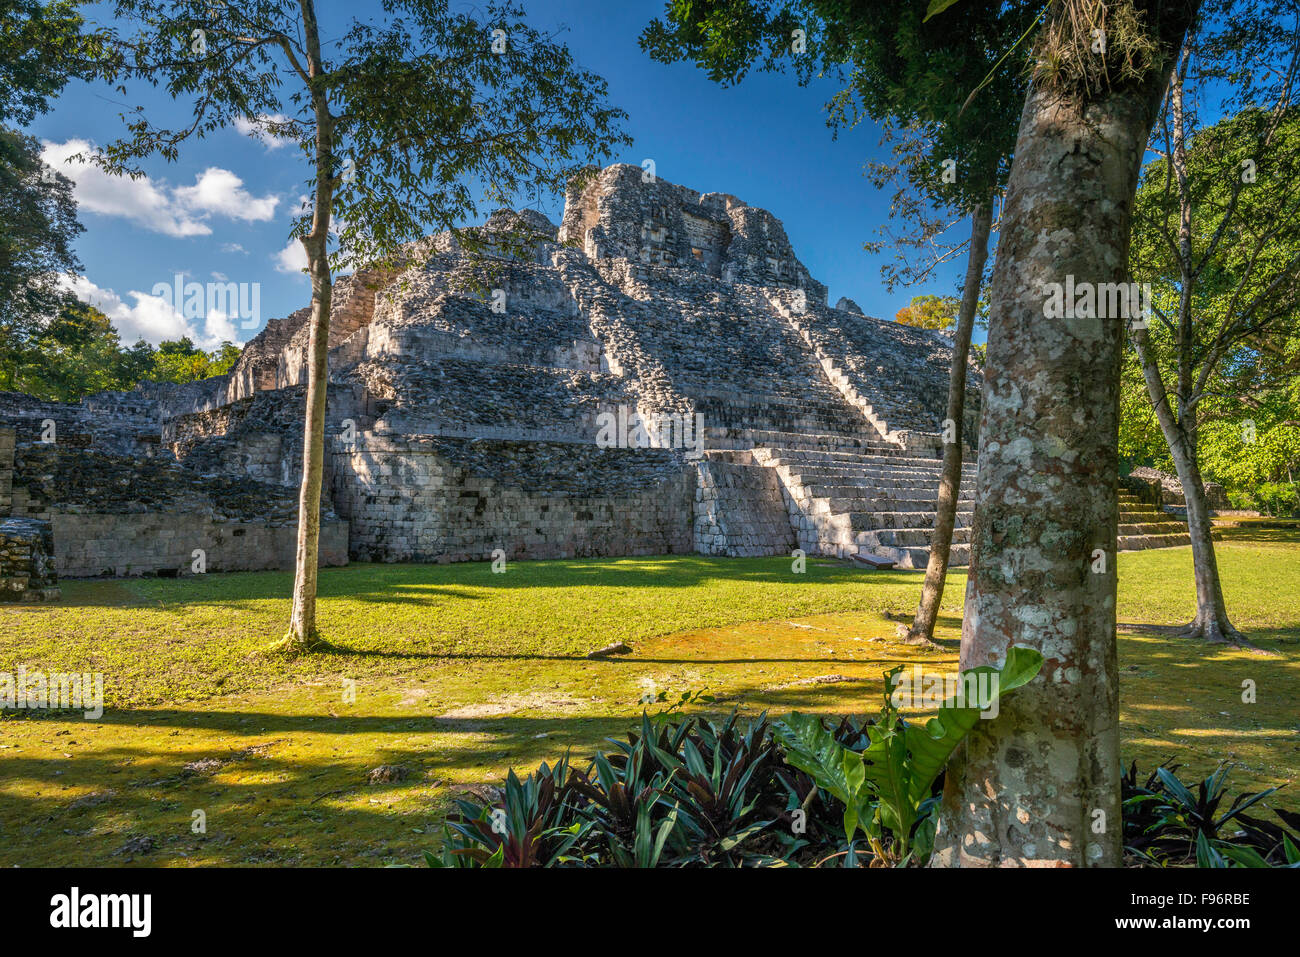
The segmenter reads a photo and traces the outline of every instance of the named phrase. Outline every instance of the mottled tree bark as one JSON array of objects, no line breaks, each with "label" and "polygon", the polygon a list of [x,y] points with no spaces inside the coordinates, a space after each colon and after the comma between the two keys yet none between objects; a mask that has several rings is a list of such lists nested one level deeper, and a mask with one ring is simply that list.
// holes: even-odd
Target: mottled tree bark
[{"label": "mottled tree bark", "polygon": [[907,641],[914,644],[932,643],[933,632],[944,590],[962,476],[966,377],[971,339],[983,273],[987,258],[993,199],[988,202],[978,206],[971,212],[972,230],[967,269],[956,329],[950,378],[945,430],[952,430],[945,438],[942,469],[936,507],[935,525],[932,535],[922,595]]},{"label": "mottled tree bark", "polygon": [[324,436],[328,374],[328,349],[332,284],[328,250],[334,170],[333,141],[335,120],[330,113],[325,91],[318,83],[323,70],[316,17],[312,0],[300,0],[308,57],[307,72],[312,84],[312,102],[316,120],[315,166],[316,183],[311,231],[302,240],[307,254],[312,290],[308,375],[294,588],[290,627],[280,646],[289,651],[306,651],[317,643],[316,610],[320,523],[320,505],[324,466]]},{"label": "mottled tree bark", "polygon": [[[1121,862],[1120,771],[1115,620],[1119,381],[1124,318],[1045,318],[1045,301],[1051,289],[1075,283],[1125,282],[1133,196],[1148,137],[1168,80],[1167,72],[1151,70],[1147,78],[1087,96],[1037,83],[1026,101],[1001,223],[995,270],[979,444],[977,504],[963,627],[961,667],[1001,663],[1012,644],[1038,649],[1045,657],[1041,675],[1003,702],[998,718],[979,722],[949,766],[933,863],[940,866],[1118,866]],[[1197,4],[1139,3],[1166,52],[1178,50]],[[1068,16],[1064,3],[1055,3],[1051,17]]]}]

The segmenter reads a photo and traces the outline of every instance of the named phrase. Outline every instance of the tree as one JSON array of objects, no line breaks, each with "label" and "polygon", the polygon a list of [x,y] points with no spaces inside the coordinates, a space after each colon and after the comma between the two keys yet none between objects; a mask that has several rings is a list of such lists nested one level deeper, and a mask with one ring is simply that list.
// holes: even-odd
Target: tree
[{"label": "tree", "polygon": [[228,372],[238,358],[239,349],[229,342],[224,342],[218,349],[208,353],[196,347],[187,336],[179,340],[161,342],[156,351],[148,378],[158,381],[180,383],[192,382]]},{"label": "tree", "polygon": [[355,19],[339,30],[327,56],[314,0],[256,0],[252,2],[117,0],[117,16],[140,27],[127,46],[129,73],[193,103],[193,121],[181,129],[158,128],[138,109],[129,121],[128,136],[105,149],[101,161],[114,172],[135,172],[137,160],[154,153],[173,161],[182,143],[244,120],[297,143],[311,170],[307,211],[293,226],[306,254],[312,291],[304,450],[293,609],[282,650],[296,653],[317,645],[316,590],[332,275],[340,267],[393,264],[401,246],[436,229],[452,229],[479,210],[470,184],[481,184],[486,200],[496,205],[521,193],[561,190],[576,169],[626,139],[616,129],[625,114],[604,104],[605,81],[576,67],[566,47],[528,25],[519,5],[490,1],[477,13],[452,12],[448,0],[384,0],[379,21]]},{"label": "tree", "polygon": [[927,294],[913,297],[909,305],[904,307],[897,312],[895,319],[899,323],[920,328],[936,330],[950,330],[957,321],[960,303],[957,298]]},{"label": "tree", "polygon": [[90,79],[99,76],[111,76],[116,62],[108,31],[103,29],[88,30],[75,0],[9,0],[0,10],[0,125],[23,127],[48,110],[50,102],[72,78]]},{"label": "tree", "polygon": [[[1293,2],[1274,2],[1237,12],[1229,36],[1191,34],[1181,52],[1159,128],[1158,159],[1145,171],[1135,210],[1134,273],[1157,287],[1151,306],[1157,329],[1135,328],[1132,339],[1152,407],[1184,492],[1198,598],[1196,615],[1182,634],[1211,643],[1248,643],[1229,620],[1212,539],[1212,524],[1198,452],[1202,411],[1218,384],[1218,367],[1239,349],[1238,362],[1265,339],[1300,327],[1300,194],[1293,188],[1300,171],[1300,110],[1293,105],[1296,72],[1300,67],[1300,17]],[[1234,82],[1240,113],[1202,128],[1197,104],[1217,85]]]},{"label": "tree", "polygon": [[[1038,1],[961,4],[946,12],[943,30],[926,25],[926,4],[885,0],[847,4],[830,0],[732,2],[728,0],[672,0],[665,21],[654,21],[643,34],[642,47],[664,61],[691,58],[719,82],[737,82],[754,62],[769,70],[791,62],[802,83],[830,73],[846,83],[828,106],[834,128],[856,125],[864,115],[883,122],[893,138],[895,163],[870,163],[876,185],[896,184],[891,213],[915,226],[901,237],[882,230],[901,262],[883,269],[888,286],[926,281],[938,266],[967,248],[968,260],[962,296],[954,311],[956,329],[944,428],[944,451],[925,581],[908,642],[931,644],[946,577],[960,491],[965,425],[966,374],[988,250],[994,204],[1005,185],[1025,91],[1019,43],[1042,15]],[[954,209],[972,222],[968,243],[945,243],[942,237],[953,224],[938,213]],[[933,329],[940,318],[934,310],[907,313]],[[910,250],[921,250],[921,262],[909,261]],[[865,245],[879,251],[884,241]]]},{"label": "tree", "polygon": [[92,306],[70,298],[56,316],[39,330],[32,340],[28,358],[15,385],[18,390],[45,399],[60,401],[74,401],[94,392],[123,387],[118,377],[120,350],[118,337],[107,316]]},{"label": "tree", "polygon": [[[978,489],[963,627],[961,668],[999,663],[1013,644],[1041,651],[1044,670],[991,720],[978,723],[948,769],[933,862],[940,866],[1118,866],[1121,862],[1119,721],[1115,619],[1119,378],[1124,317],[1086,309],[1049,319],[1051,298],[1069,285],[1126,282],[1131,212],[1146,144],[1166,90],[1171,66],[1202,4],[1153,0],[1053,0],[1033,47],[1033,68],[1003,210],[993,277],[978,464]],[[934,29],[945,30],[944,13],[933,19]]]},{"label": "tree", "polygon": [[58,278],[80,268],[71,244],[81,229],[76,219],[71,181],[42,164],[39,143],[19,130],[48,109],[52,100],[73,77],[91,78],[112,68],[103,31],[86,31],[76,3],[66,0],[44,3],[33,0],[15,0],[0,7],[0,386],[15,389],[40,327],[70,301]]},{"label": "tree", "polygon": [[42,325],[68,302],[68,295],[58,279],[80,268],[71,244],[82,228],[77,221],[71,181],[48,168],[40,159],[38,141],[23,134],[0,128],[0,388],[15,389]]}]

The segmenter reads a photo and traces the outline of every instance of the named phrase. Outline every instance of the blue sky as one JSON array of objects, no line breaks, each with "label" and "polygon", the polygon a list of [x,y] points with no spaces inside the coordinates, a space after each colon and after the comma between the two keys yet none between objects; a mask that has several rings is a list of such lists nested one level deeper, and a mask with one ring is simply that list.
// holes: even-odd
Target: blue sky
[{"label": "blue sky", "polygon": [[[887,219],[889,196],[874,189],[862,172],[865,161],[883,155],[877,127],[865,124],[833,140],[822,108],[833,85],[801,89],[787,76],[754,74],[736,88],[722,89],[691,64],[668,66],[652,62],[636,45],[640,30],[664,9],[662,0],[524,0],[531,21],[539,28],[567,27],[563,38],[581,65],[608,79],[610,101],[630,114],[626,126],[636,142],[614,160],[636,164],[653,158],[659,177],[700,190],[728,192],[772,211],[783,221],[796,250],[814,276],[829,286],[831,302],[849,295],[869,314],[889,318],[917,292],[954,293],[963,267],[955,263],[928,287],[887,293],[879,269],[890,254],[868,255],[861,247]],[[144,180],[128,181],[81,170],[76,175],[81,220],[86,229],[76,245],[85,270],[79,289],[109,313],[128,342],[141,335],[155,342],[187,331],[209,348],[222,338],[249,339],[265,322],[308,304],[307,278],[294,271],[288,233],[293,211],[305,192],[306,168],[293,145],[275,148],[232,129],[186,145],[177,163],[150,162]],[[30,131],[47,144],[47,159],[60,159],[89,145],[107,142],[120,132],[121,97],[108,87],[75,83]],[[260,283],[260,323],[248,329],[215,316],[185,320],[149,295],[157,284],[173,285],[176,273],[191,279]],[[364,15],[367,5],[320,0],[327,38],[348,14]],[[132,93],[131,101],[169,114],[176,109],[162,93]],[[552,197],[543,208],[557,223],[562,213],[562,197]]]}]

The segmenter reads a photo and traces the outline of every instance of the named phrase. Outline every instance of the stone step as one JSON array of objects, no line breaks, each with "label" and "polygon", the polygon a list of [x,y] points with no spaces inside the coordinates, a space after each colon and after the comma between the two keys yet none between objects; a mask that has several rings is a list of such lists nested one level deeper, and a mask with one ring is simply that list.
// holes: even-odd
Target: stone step
[{"label": "stone step", "polygon": [[[854,511],[850,512],[837,513],[833,516],[834,522],[842,527],[846,526],[856,531],[884,529],[918,528],[933,529],[937,514],[932,511]],[[959,527],[968,527],[973,521],[973,512],[958,512],[955,517],[955,524]]]},{"label": "stone step", "polygon": [[1127,551],[1184,546],[1190,545],[1190,535],[1184,532],[1174,534],[1128,535],[1120,536],[1117,540],[1117,547],[1119,551]]},{"label": "stone step", "polygon": [[[928,551],[931,541],[933,529],[933,522],[931,525],[923,528],[885,529],[878,530],[875,534],[876,540],[884,547],[922,547]],[[966,525],[953,528],[952,543],[966,544],[970,543],[971,528]]]},{"label": "stone step", "polygon": [[[891,467],[883,466],[837,467],[813,464],[789,465],[782,463],[774,467],[785,468],[792,473],[817,477],[830,478],[836,476],[855,479],[862,478],[890,478],[923,479],[937,485],[942,473],[937,469],[928,469],[916,467]],[[963,484],[974,484],[976,477],[972,474],[962,475]]]},{"label": "stone step", "polygon": [[[853,476],[832,476],[800,472],[789,475],[790,485],[807,487],[827,484],[833,480],[838,486],[886,490],[913,490],[936,491],[939,483],[937,477]],[[975,492],[975,484],[973,480],[963,482],[959,487],[959,494],[964,498],[973,496]]]},{"label": "stone step", "polygon": [[[792,457],[801,458],[816,457],[832,462],[854,463],[864,455],[875,454],[869,449],[865,451],[850,447],[846,448],[828,447],[821,449],[811,449],[793,446],[772,446],[773,451],[780,454],[788,450]],[[886,446],[878,453],[880,457],[895,459],[900,458],[913,458],[934,464],[941,464],[942,459],[937,457],[915,455],[895,446]],[[962,466],[974,468],[976,463],[972,461],[964,461]]]},{"label": "stone step", "polygon": [[[875,551],[880,555],[893,559],[897,567],[907,569],[926,569],[929,558],[929,548],[920,546],[891,546],[877,545]],[[963,567],[969,565],[971,556],[971,545],[955,542],[950,546],[949,559],[949,567]]]},{"label": "stone step", "polygon": [[713,447],[712,442],[716,440],[735,440],[748,442],[750,447],[783,448],[816,451],[824,449],[857,450],[875,451],[886,454],[892,451],[902,452],[899,447],[885,441],[877,434],[866,431],[844,434],[835,433],[791,432],[773,430],[706,427],[704,433],[706,447]]},{"label": "stone step", "polygon": [[1118,527],[1119,536],[1166,535],[1171,534],[1186,534],[1186,527],[1179,522],[1140,522],[1138,523],[1120,523]]},{"label": "stone step", "polygon": [[[907,455],[901,452],[878,454],[870,451],[852,452],[803,450],[783,448],[774,448],[764,455],[774,464],[781,464],[793,467],[812,466],[835,468],[854,468],[880,466],[919,468],[938,472],[942,470],[942,460],[923,456]],[[974,476],[977,470],[975,463],[963,463],[962,474]]]},{"label": "stone step", "polygon": [[[874,511],[925,512],[934,513],[936,509],[936,498],[890,498],[871,496],[853,497],[833,495],[831,496],[817,496],[816,500],[827,502],[831,510],[838,512],[861,511]],[[957,512],[973,514],[975,503],[973,497],[957,500]],[[860,490],[868,493],[872,490]]]}]

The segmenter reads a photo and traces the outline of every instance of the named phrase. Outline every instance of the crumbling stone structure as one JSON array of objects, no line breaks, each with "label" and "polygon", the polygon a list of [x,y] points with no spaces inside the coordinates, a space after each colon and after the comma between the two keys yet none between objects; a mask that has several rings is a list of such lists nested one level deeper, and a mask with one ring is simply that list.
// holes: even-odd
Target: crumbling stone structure
[{"label": "crumbling stone structure", "polygon": [[[826,288],[808,273],[775,215],[726,194],[695,192],[618,164],[574,182],[559,227],[534,211],[498,211],[482,228],[414,243],[393,266],[339,279],[333,301],[322,561],[455,561],[686,553],[733,555],[876,553],[905,567],[924,566],[936,500],[951,348],[945,335],[867,317],[850,299],[828,307]],[[290,566],[300,466],[309,310],[267,323],[227,375],[186,386],[151,385],[66,406],[0,394],[0,410],[19,430],[10,513],[52,523],[55,564],[64,575],[188,573],[194,549],[205,552],[208,570]],[[965,468],[952,561],[968,562],[974,472],[973,453]],[[980,375],[970,368],[966,437],[974,445]],[[52,421],[57,439],[41,441]]]}]

